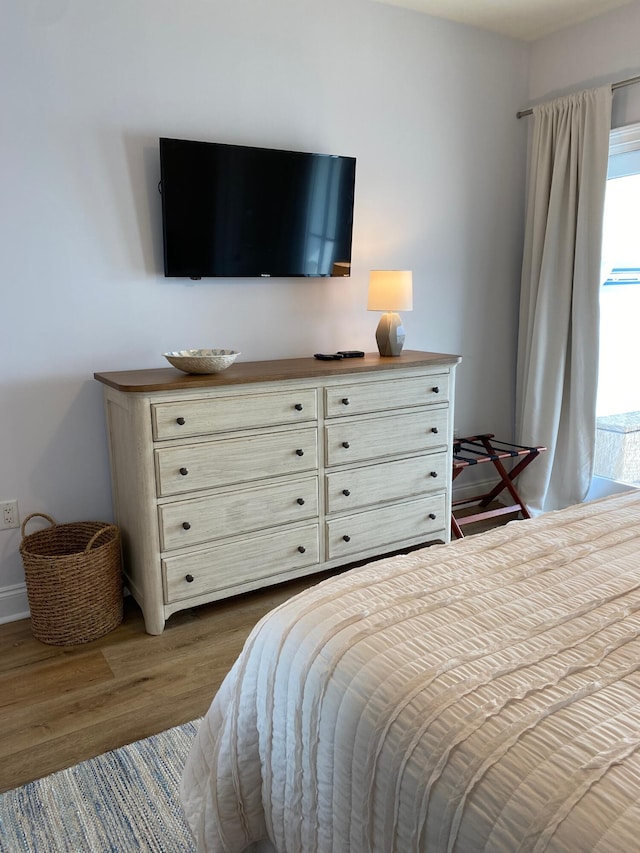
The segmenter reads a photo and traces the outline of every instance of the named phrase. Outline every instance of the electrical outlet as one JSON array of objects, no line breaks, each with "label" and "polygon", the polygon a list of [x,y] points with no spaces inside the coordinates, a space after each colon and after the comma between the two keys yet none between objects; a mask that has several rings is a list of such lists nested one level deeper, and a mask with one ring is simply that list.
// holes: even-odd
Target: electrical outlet
[{"label": "electrical outlet", "polygon": [[9,501],[0,502],[0,530],[5,529],[19,528],[18,504],[17,500],[7,500]]}]

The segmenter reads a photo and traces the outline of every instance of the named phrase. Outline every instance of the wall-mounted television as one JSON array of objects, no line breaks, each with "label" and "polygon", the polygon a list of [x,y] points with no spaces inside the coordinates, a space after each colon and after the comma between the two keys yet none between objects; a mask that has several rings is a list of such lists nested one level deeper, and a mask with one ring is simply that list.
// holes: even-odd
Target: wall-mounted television
[{"label": "wall-mounted television", "polygon": [[320,277],[350,274],[355,177],[355,158],[207,142],[159,138],[165,277]]}]

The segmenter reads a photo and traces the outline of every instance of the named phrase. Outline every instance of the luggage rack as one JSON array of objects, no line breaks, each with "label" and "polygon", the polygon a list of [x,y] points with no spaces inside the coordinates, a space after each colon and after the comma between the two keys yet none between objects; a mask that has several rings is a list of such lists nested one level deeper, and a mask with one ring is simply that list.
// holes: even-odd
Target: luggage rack
[{"label": "luggage rack", "polygon": [[[512,513],[520,512],[524,518],[532,517],[514,485],[515,478],[540,454],[548,448],[541,446],[530,447],[505,442],[495,438],[494,434],[482,434],[453,440],[453,481],[468,467],[484,463],[491,462],[499,475],[499,483],[487,493],[474,497],[452,501],[451,530],[455,538],[464,538],[462,527],[477,521]],[[505,506],[486,508],[505,490],[509,491],[513,503]],[[457,519],[453,509],[463,506],[467,507],[477,505],[481,511]],[[523,457],[510,471],[505,468],[502,459]]]}]

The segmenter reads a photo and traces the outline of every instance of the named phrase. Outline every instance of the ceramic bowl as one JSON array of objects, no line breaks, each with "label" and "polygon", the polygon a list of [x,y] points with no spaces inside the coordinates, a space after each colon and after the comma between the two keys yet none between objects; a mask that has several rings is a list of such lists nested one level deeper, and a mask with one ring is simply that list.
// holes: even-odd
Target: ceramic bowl
[{"label": "ceramic bowl", "polygon": [[195,374],[211,374],[218,373],[228,368],[241,353],[227,349],[191,349],[179,351],[163,353],[164,357],[176,368],[186,373]]}]

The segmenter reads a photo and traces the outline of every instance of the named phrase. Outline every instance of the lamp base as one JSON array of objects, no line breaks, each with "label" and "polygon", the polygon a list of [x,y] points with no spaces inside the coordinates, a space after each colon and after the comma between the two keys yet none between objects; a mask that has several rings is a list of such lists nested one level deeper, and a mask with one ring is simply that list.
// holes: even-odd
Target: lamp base
[{"label": "lamp base", "polygon": [[405,341],[405,331],[399,314],[391,312],[384,313],[379,322],[376,332],[376,339],[380,355],[387,357],[400,355]]}]

